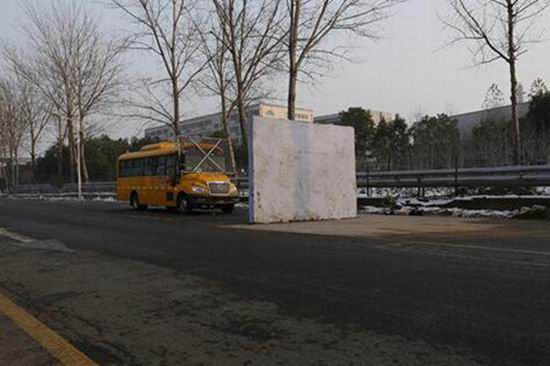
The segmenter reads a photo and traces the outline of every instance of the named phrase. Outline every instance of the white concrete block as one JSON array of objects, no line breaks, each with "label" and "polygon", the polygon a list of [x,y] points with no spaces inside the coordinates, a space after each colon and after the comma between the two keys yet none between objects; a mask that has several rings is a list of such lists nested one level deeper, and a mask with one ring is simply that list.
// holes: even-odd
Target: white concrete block
[{"label": "white concrete block", "polygon": [[250,210],[249,214],[251,223],[266,223],[350,218],[357,216],[355,147],[354,149],[354,128],[328,125],[309,124],[285,120],[255,117],[249,129],[249,148]]}]

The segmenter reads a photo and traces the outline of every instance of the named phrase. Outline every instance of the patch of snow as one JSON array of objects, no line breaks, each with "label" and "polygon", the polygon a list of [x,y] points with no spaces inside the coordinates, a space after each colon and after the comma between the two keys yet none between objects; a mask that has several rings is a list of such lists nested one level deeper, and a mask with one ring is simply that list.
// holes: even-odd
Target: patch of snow
[{"label": "patch of snow", "polygon": [[[397,199],[404,198],[414,198],[418,196],[418,188],[371,188],[368,196],[366,188],[361,188],[357,190],[359,198],[393,198]],[[494,197],[503,198],[546,198],[550,197],[550,187],[538,187],[534,190],[536,194],[530,195],[516,195],[512,194],[502,195],[473,195],[464,197],[460,199],[478,198],[485,197],[489,199]],[[424,192],[426,198],[439,198],[443,199],[447,197],[453,197],[455,192],[454,188],[426,188]]]},{"label": "patch of snow", "polygon": [[[29,199],[33,200],[54,201],[69,201],[78,202],[80,201],[75,193],[59,193],[55,194],[19,194],[8,196],[8,197],[16,199]],[[116,202],[116,199],[112,193],[98,192],[100,193],[83,193],[83,201],[93,201],[112,202]]]},{"label": "patch of snow", "polygon": [[116,198],[114,197],[96,197],[91,200],[93,201],[110,202],[117,202]]},{"label": "patch of snow", "polygon": [[510,219],[516,217],[518,213],[518,210],[470,210],[454,208],[455,209],[448,209],[444,210],[451,213],[453,217],[470,218],[493,218]]},{"label": "patch of snow", "polygon": [[447,204],[453,201],[453,199],[428,199],[408,198],[402,198],[397,201],[398,205],[405,206],[420,206],[424,207],[429,206],[442,206]]},{"label": "patch of snow", "polygon": [[454,199],[456,200],[460,200],[464,201],[465,200],[484,199],[488,200],[495,199],[550,199],[550,196],[542,195],[520,195],[509,194],[505,195],[475,195],[464,197],[458,197]]},{"label": "patch of snow", "polygon": [[372,206],[365,206],[361,208],[361,213],[370,214],[388,214],[391,210],[388,208],[384,208]]},{"label": "patch of snow", "polygon": [[470,210],[455,208],[449,209],[437,207],[413,207],[405,206],[395,210],[388,208],[383,208],[371,206],[366,206],[362,208],[361,213],[368,214],[400,215],[410,215],[414,214],[427,215],[433,215],[450,216],[462,218],[491,218],[510,219],[516,217],[520,211],[518,210]]}]

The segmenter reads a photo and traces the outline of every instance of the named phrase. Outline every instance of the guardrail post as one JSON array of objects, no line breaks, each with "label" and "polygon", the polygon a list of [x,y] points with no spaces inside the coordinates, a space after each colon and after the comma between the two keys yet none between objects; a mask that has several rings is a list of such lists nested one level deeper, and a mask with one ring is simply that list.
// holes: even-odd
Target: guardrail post
[{"label": "guardrail post", "polygon": [[455,164],[455,175],[454,173],[455,183],[454,196],[457,197],[459,193],[458,176],[458,162],[456,159]]}]

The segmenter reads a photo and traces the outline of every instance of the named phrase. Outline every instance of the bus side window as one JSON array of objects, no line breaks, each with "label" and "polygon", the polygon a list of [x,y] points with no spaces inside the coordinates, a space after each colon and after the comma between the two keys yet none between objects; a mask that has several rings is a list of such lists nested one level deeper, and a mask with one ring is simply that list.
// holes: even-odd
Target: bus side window
[{"label": "bus side window", "polygon": [[126,166],[127,176],[129,177],[133,177],[134,175],[134,169],[133,171],[134,166],[134,162],[133,160],[130,160],[126,161]]},{"label": "bus side window", "polygon": [[171,155],[166,157],[166,175],[171,176],[173,176],[175,173],[176,175],[175,166],[176,157],[175,155]]},{"label": "bus side window", "polygon": [[138,164],[139,164],[138,160],[132,160],[131,163],[131,176],[134,177],[138,176],[139,171]]},{"label": "bus side window", "polygon": [[156,174],[157,160],[159,160],[155,157],[145,158],[146,164],[144,171],[145,172],[144,175],[149,176],[153,176]]},{"label": "bus side window", "polygon": [[151,158],[145,158],[144,160],[144,164],[143,175],[146,176],[151,176],[152,174],[151,168],[152,166],[151,162]]},{"label": "bus side window", "polygon": [[143,176],[144,164],[144,159],[136,159],[134,162],[135,166],[134,167],[134,176]]},{"label": "bus side window", "polygon": [[156,159],[158,159],[157,163],[156,174],[158,176],[162,176],[166,175],[166,158],[165,156],[161,156]]}]

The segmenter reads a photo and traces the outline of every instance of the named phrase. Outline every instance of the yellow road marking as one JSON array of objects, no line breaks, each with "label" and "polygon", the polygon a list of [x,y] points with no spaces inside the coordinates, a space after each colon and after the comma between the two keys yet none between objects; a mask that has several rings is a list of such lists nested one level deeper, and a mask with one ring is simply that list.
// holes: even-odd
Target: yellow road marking
[{"label": "yellow road marking", "polygon": [[[23,309],[18,306],[7,297],[0,292],[0,311],[10,319],[53,356],[57,359],[64,365],[93,366],[97,366],[97,364],[44,324]],[[28,243],[34,241],[34,239],[12,232],[0,227],[0,235],[7,237],[22,243]]]},{"label": "yellow road marking", "polygon": [[14,303],[7,297],[0,293],[0,311],[9,318],[52,355],[64,365],[97,366],[97,364],[73,346],[59,335]]}]

